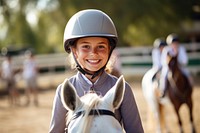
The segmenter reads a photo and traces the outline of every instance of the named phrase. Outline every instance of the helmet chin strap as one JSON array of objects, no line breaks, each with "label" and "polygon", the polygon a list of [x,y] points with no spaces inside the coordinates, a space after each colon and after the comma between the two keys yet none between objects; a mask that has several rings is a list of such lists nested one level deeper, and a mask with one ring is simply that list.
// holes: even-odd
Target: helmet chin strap
[{"label": "helmet chin strap", "polygon": [[90,78],[93,79],[98,76],[101,72],[103,72],[106,67],[107,64],[110,58],[111,54],[113,50],[114,49],[111,49],[108,59],[106,63],[103,67],[98,70],[93,73],[95,74],[90,73],[86,70],[82,68],[76,59],[74,53],[72,52],[73,57],[77,65],[76,66],[77,70],[81,72],[82,74],[87,75],[85,74],[93,76]]},{"label": "helmet chin strap", "polygon": [[85,75],[85,74],[93,76],[90,78],[93,79],[99,75],[105,68],[105,66],[100,69],[99,70],[94,72],[94,74],[90,73],[82,68],[78,63],[76,67],[77,69],[77,70],[81,72],[81,73]]}]

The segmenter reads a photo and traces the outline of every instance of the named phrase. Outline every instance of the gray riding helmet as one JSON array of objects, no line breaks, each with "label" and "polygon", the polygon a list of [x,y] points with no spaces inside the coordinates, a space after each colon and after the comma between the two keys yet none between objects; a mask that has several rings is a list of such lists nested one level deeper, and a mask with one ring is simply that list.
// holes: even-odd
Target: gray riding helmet
[{"label": "gray riding helmet", "polygon": [[104,37],[108,39],[110,43],[111,47],[111,53],[116,46],[118,38],[117,32],[115,26],[113,22],[109,16],[103,12],[99,10],[93,9],[86,9],[88,10],[83,10],[78,12],[70,18],[65,28],[64,35],[64,48],[67,53],[70,53],[70,45],[74,45],[74,43],[78,38],[87,37]]},{"label": "gray riding helmet", "polygon": [[163,47],[167,45],[164,39],[162,38],[157,38],[156,40],[155,38],[154,44],[153,44],[155,48],[158,48]]},{"label": "gray riding helmet", "polygon": [[167,44],[170,45],[174,42],[179,42],[179,38],[177,34],[173,33],[171,34],[169,34],[166,39]]}]

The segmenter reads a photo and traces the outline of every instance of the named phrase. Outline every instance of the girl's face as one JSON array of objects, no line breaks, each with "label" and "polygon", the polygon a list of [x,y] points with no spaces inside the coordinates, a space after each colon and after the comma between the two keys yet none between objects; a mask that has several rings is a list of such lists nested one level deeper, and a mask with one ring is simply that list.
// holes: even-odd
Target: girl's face
[{"label": "girl's face", "polygon": [[175,53],[176,55],[178,53],[179,45],[179,43],[177,42],[173,42],[171,45],[171,46]]},{"label": "girl's face", "polygon": [[87,37],[85,38],[81,38],[77,40],[76,46],[72,48],[74,54],[76,59],[83,69],[85,69],[91,73],[93,73],[103,67],[107,62],[110,50],[110,47],[108,39],[101,37]]}]

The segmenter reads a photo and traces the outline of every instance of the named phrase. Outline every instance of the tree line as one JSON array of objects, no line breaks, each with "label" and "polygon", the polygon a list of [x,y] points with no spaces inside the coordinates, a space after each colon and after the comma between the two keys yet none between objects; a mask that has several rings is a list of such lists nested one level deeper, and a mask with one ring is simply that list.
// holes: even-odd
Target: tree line
[{"label": "tree line", "polygon": [[200,4],[195,0],[46,0],[48,1],[40,0],[0,0],[0,19],[0,48],[6,47],[11,48],[24,48],[29,47],[34,48],[37,53],[41,53],[64,52],[62,45],[63,41],[63,34],[65,26],[70,17],[79,10],[88,9],[100,9],[109,15],[113,20],[117,28],[119,39],[119,46],[127,46],[152,45],[153,41],[158,37],[166,37],[169,33],[175,32],[183,36],[183,41],[186,33],[184,31],[185,26],[190,26],[194,20],[194,5]]}]

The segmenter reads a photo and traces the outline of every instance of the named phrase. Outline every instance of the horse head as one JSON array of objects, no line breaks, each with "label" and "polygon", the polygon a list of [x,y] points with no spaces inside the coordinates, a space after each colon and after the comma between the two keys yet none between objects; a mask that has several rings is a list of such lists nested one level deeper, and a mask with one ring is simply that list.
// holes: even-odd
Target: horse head
[{"label": "horse head", "polygon": [[168,53],[167,58],[168,66],[169,70],[173,73],[176,71],[179,66],[178,59],[178,55],[172,55]]},{"label": "horse head", "polygon": [[92,132],[97,131],[101,133],[106,132],[123,132],[121,126],[117,120],[114,116],[114,113],[113,113],[115,109],[119,108],[123,99],[125,88],[125,81],[122,75],[117,81],[115,85],[102,97],[99,96],[95,93],[89,93],[83,96],[84,97],[79,97],[74,86],[70,83],[68,79],[66,79],[63,83],[61,93],[61,99],[64,106],[69,112],[67,112],[73,115],[69,116],[68,114],[68,119],[70,119],[70,123],[68,123],[68,132],[72,132],[71,133],[80,131],[85,133],[86,132]]}]

